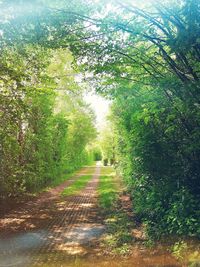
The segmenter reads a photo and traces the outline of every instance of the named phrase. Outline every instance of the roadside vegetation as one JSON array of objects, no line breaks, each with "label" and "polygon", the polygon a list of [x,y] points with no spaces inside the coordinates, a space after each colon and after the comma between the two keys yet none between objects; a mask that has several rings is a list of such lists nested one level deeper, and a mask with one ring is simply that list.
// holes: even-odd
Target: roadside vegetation
[{"label": "roadside vegetation", "polygon": [[81,175],[79,179],[78,177],[78,181],[77,179],[73,184],[69,186],[65,189],[64,190],[61,194],[63,196],[69,196],[77,194],[84,189],[87,184],[92,178],[92,176],[90,175],[83,175],[82,177]]},{"label": "roadside vegetation", "polygon": [[99,185],[98,189],[99,197],[99,204],[102,209],[103,207],[104,212],[107,213],[112,209],[116,202],[118,196],[119,190],[118,188],[119,186],[115,177],[115,173],[113,168],[108,166],[109,167],[102,167],[101,169],[101,173]]},{"label": "roadside vegetation", "polygon": [[71,172],[73,173],[64,174],[60,176],[55,177],[51,183],[50,182],[47,188],[47,191],[50,187],[51,188],[55,187],[61,184],[66,181],[72,177],[76,175],[76,172]]},{"label": "roadside vegetation", "polygon": [[123,256],[129,254],[131,250],[131,245],[133,242],[133,237],[131,233],[131,230],[133,226],[133,221],[130,221],[130,219],[121,206],[121,203],[119,197],[122,192],[121,183],[114,170],[113,167],[108,166],[106,167],[102,167],[101,172],[100,180],[98,189],[99,199],[99,203],[106,227],[106,233],[103,239],[102,246],[106,254],[119,255]]},{"label": "roadside vegetation", "polygon": [[[34,47],[26,45],[19,50],[17,47],[8,49],[2,55],[2,64],[5,68],[9,64],[9,73],[1,75],[5,78],[2,84],[0,103],[1,103],[1,114],[0,118],[1,124],[0,134],[1,145],[0,149],[1,159],[0,197],[3,199],[13,196],[18,196],[26,192],[35,192],[39,191],[43,188],[57,185],[63,181],[76,170],[82,166],[93,162],[93,155],[91,151],[87,146],[96,138],[96,130],[94,124],[95,117],[91,109],[83,100],[83,90],[75,83],[73,70],[71,66],[73,58],[69,51],[65,50],[60,50],[54,53],[50,59],[51,52],[39,47]],[[69,77],[62,77],[64,71],[68,71]],[[57,76],[61,76],[60,81],[55,81]],[[27,70],[27,63],[31,59]]]}]

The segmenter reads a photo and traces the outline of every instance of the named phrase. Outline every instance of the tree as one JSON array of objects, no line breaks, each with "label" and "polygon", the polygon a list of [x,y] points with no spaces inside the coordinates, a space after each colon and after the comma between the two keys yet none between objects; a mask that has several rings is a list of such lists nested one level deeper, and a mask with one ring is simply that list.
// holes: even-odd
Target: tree
[{"label": "tree", "polygon": [[[15,196],[27,191],[36,191],[51,183],[56,176],[60,175],[65,171],[69,172],[78,168],[88,162],[89,156],[86,151],[86,147],[91,140],[96,137],[96,131],[94,125],[94,116],[89,106],[86,105],[83,100],[82,90],[76,83],[72,73],[72,56],[66,51],[57,51],[51,60],[51,50],[36,46],[25,45],[24,47],[7,48],[2,54],[1,85],[1,117],[0,115],[1,125],[0,129],[1,141],[0,146],[1,160],[0,164],[1,170],[1,195],[3,199],[9,196]],[[53,71],[57,64],[57,73]]]},{"label": "tree", "polygon": [[115,122],[118,138],[119,163],[132,192],[136,210],[143,220],[147,222],[149,229],[149,233],[155,233],[156,228],[158,233],[174,232],[180,234],[190,233],[198,235],[199,231],[198,217],[199,211],[200,174],[199,163],[200,158],[199,143],[199,128],[200,124],[199,107],[199,7],[198,1],[166,1],[162,3],[158,2],[141,7],[135,6],[129,1],[122,2],[114,1],[110,11],[102,15],[96,24],[97,28],[90,28],[85,34],[90,37],[90,41],[84,41],[70,47],[81,61],[82,59],[84,70],[93,72],[96,82],[98,91],[113,98],[114,102],[113,118]]},{"label": "tree", "polygon": [[102,152],[102,156],[104,161],[107,162],[109,161],[112,166],[115,163],[116,159],[116,140],[114,130],[111,124],[109,123],[103,128],[100,134],[100,144]]}]

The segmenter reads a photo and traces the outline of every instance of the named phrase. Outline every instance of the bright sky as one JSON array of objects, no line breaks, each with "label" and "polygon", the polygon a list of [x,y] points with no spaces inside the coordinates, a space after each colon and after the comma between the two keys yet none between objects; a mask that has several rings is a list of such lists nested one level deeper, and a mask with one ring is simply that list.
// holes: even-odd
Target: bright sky
[{"label": "bright sky", "polygon": [[108,115],[109,109],[110,101],[109,101],[102,97],[94,93],[89,93],[84,97],[86,102],[90,104],[96,115],[97,125],[96,125],[98,130],[101,130],[106,123],[106,116]]}]

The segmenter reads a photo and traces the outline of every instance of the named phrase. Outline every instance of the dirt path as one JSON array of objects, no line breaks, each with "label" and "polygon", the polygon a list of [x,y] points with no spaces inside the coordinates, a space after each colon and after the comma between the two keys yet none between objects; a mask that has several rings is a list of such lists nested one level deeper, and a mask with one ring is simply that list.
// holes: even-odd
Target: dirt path
[{"label": "dirt path", "polygon": [[[21,206],[17,210],[16,208],[0,219],[0,267],[9,267],[13,266],[22,267],[153,267],[157,266],[162,267],[175,267],[186,266],[178,264],[176,261],[165,248],[148,249],[135,243],[132,248],[132,252],[130,256],[125,258],[119,257],[114,258],[106,255],[99,244],[100,238],[105,231],[97,204],[97,190],[101,168],[100,166],[83,168],[80,173],[53,189],[41,194],[35,199]],[[92,175],[91,179],[80,193],[69,197],[61,197],[60,193],[68,186],[75,182],[81,175]],[[130,200],[127,196],[123,196],[121,200],[121,204],[124,211],[128,213],[132,211]],[[142,237],[137,234],[141,231],[137,231],[132,234],[137,239]]]},{"label": "dirt path", "polygon": [[100,166],[95,167],[91,167],[82,171],[80,175],[84,175],[90,172],[94,169],[94,175],[85,188],[80,194],[69,197],[60,197],[60,193],[68,186],[74,182],[79,177],[77,176],[67,181],[63,184],[45,193],[41,194],[37,200],[28,203],[19,209],[13,211],[0,220],[0,266],[42,266],[44,262],[48,267],[48,262],[57,266],[56,262],[67,255],[78,254],[85,254],[91,244],[96,241],[99,236],[103,233],[104,228],[98,215],[97,206],[97,199],[96,190],[100,173]]}]

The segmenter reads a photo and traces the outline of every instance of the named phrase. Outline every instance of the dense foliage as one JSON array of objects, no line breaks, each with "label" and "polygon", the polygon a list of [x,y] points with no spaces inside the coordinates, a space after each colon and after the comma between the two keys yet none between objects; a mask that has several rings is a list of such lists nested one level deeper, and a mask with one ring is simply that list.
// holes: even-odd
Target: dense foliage
[{"label": "dense foliage", "polygon": [[200,67],[199,62],[200,49],[199,42],[200,34],[199,30],[200,22],[200,3],[196,1],[169,1],[141,4],[133,5],[132,1],[113,1],[110,6],[102,7],[102,14],[96,24],[97,28],[92,27],[90,31],[92,42],[81,42],[84,49],[80,50],[79,46],[71,47],[85,66],[85,70],[93,72],[96,79],[95,83],[97,90],[113,99],[113,117],[118,145],[118,160],[120,168],[132,194],[134,208],[140,218],[146,223],[148,232],[152,236],[170,233],[196,235],[200,234],[199,216],[200,212],[200,204],[199,200],[200,192],[200,131],[199,93],[200,89],[199,76]]},{"label": "dense foliage", "polygon": [[[198,173],[198,163],[191,154],[199,148],[199,137],[195,146],[191,136],[187,136],[180,125],[179,116],[175,106],[171,106],[165,101],[165,97],[157,89],[157,94],[152,96],[150,91],[140,87],[136,98],[132,90],[125,92],[118,96],[113,106],[113,115],[117,131],[119,166],[128,185],[132,195],[134,209],[138,215],[147,225],[148,232],[152,237],[156,238],[162,233],[169,234],[167,233],[187,234],[191,235],[195,234],[199,234],[199,204]],[[188,112],[188,119],[192,114]],[[195,135],[199,135],[197,129]]]},{"label": "dense foliage", "polygon": [[[94,116],[91,110],[83,101],[83,91],[77,84],[74,79],[71,66],[72,58],[68,51],[62,50],[54,53],[52,58],[52,52],[37,46],[26,45],[22,48],[16,47],[5,49],[1,56],[1,96],[0,101],[1,107],[0,120],[1,124],[0,131],[0,149],[1,159],[0,163],[1,173],[0,183],[1,197],[18,194],[25,191],[36,191],[51,183],[55,178],[63,173],[71,172],[83,165],[89,163],[92,159],[86,149],[87,145],[96,137],[96,131],[94,125]],[[65,77],[62,76],[63,69],[65,69]],[[52,60],[48,60],[51,55]]]},{"label": "dense foliage", "polygon": [[157,3],[155,15],[147,11],[124,5],[123,7],[133,19],[129,24],[121,21],[119,28],[129,33],[123,47],[125,59],[120,57],[121,65],[114,59],[115,68],[110,70],[122,75],[122,81],[116,85],[114,94],[113,117],[117,131],[119,161],[121,169],[132,194],[134,209],[147,226],[148,234],[155,238],[163,234],[173,233],[199,236],[200,232],[199,218],[200,212],[200,204],[199,200],[200,194],[200,131],[199,92],[200,88],[199,79],[199,32],[198,28],[200,24],[199,15],[199,4],[195,1],[182,1],[181,5],[165,6]]},{"label": "dense foliage", "polygon": [[116,156],[116,142],[115,138],[114,129],[110,123],[107,123],[107,124],[102,130],[100,134],[100,139],[99,141],[102,153],[102,157],[105,165],[107,165],[109,162],[110,165],[114,165],[115,164]]}]

